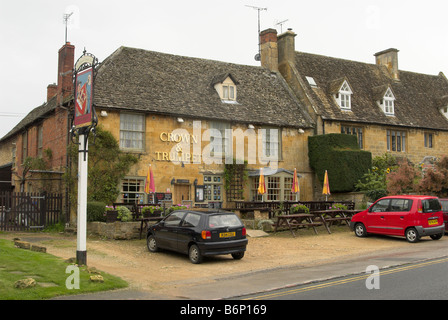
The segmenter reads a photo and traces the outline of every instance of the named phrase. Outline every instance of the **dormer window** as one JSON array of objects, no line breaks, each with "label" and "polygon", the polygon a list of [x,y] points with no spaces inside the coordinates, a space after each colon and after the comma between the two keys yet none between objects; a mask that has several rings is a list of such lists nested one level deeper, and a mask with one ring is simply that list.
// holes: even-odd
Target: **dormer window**
[{"label": "dormer window", "polygon": [[335,97],[337,102],[341,109],[346,110],[351,110],[351,96],[353,93],[347,81],[345,80],[339,90]]},{"label": "dormer window", "polygon": [[235,85],[231,84],[223,84],[222,87],[222,100],[232,100],[232,101],[236,100],[236,89]]},{"label": "dormer window", "polygon": [[392,91],[389,86],[383,98],[380,102],[380,106],[385,114],[388,115],[394,115],[394,105],[395,97]]},{"label": "dormer window", "polygon": [[230,73],[226,73],[215,77],[212,82],[213,87],[214,87],[223,103],[237,103],[237,87],[236,87],[239,83]]}]

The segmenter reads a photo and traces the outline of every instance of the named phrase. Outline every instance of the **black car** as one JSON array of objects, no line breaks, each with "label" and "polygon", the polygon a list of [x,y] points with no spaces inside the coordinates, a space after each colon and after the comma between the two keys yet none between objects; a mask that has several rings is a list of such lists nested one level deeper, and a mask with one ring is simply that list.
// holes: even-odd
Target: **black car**
[{"label": "black car", "polygon": [[179,210],[171,213],[161,221],[149,227],[147,234],[147,247],[150,252],[156,252],[160,249],[166,249],[188,254],[190,261],[196,264],[201,263],[203,256],[216,255],[231,254],[234,259],[241,259],[244,255],[248,241],[246,237],[246,230],[240,219],[233,212],[221,211],[222,212],[212,211],[208,212]]}]

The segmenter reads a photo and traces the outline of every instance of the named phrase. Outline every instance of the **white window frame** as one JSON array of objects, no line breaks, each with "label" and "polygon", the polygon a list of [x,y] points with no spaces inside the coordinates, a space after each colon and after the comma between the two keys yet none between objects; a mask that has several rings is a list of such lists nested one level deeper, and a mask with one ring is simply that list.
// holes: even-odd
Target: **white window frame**
[{"label": "white window frame", "polygon": [[353,93],[347,81],[344,81],[344,82],[339,90],[339,91],[335,98],[340,108],[344,110],[351,110],[351,96]]},{"label": "white window frame", "polygon": [[120,149],[128,151],[145,151],[145,115],[138,113],[120,113]]},{"label": "white window frame", "polygon": [[395,113],[394,107],[395,108],[394,104],[395,98],[390,88],[388,88],[380,104],[381,107],[383,111],[386,115],[391,115],[392,117]]}]

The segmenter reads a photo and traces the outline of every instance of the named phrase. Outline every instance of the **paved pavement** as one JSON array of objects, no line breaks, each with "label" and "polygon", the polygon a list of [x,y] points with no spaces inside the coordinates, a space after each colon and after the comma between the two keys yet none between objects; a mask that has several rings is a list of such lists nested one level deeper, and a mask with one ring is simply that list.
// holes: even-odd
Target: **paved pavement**
[{"label": "paved pavement", "polygon": [[206,284],[193,282],[179,286],[173,294],[168,296],[159,293],[127,289],[83,295],[59,297],[58,300],[199,300],[236,299],[243,295],[265,292],[272,290],[291,286],[336,278],[346,275],[364,273],[368,265],[376,265],[381,269],[426,260],[448,256],[448,244],[445,238],[440,241],[424,241],[397,249],[384,251],[357,257],[353,259],[347,259],[320,265],[295,266],[252,272],[217,278]]}]

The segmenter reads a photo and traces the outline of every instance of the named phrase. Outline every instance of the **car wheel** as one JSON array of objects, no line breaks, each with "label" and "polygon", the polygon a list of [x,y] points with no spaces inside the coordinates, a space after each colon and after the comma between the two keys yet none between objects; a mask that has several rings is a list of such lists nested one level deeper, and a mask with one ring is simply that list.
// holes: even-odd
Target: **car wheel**
[{"label": "car wheel", "polygon": [[354,230],[357,237],[366,237],[367,235],[366,229],[364,225],[361,223],[357,223]]},{"label": "car wheel", "polygon": [[443,234],[444,233],[439,233],[441,234],[430,235],[431,239],[436,240],[440,240],[442,238]]},{"label": "car wheel", "polygon": [[419,236],[417,230],[414,228],[411,228],[407,229],[405,234],[407,242],[413,243],[418,242],[420,237]]},{"label": "car wheel", "polygon": [[154,236],[152,235],[151,235],[147,237],[147,247],[150,252],[158,252],[159,250],[159,246],[158,248],[157,242]]},{"label": "car wheel", "polygon": [[235,260],[239,260],[243,258],[244,256],[244,250],[243,252],[233,253],[231,254],[232,256]]},{"label": "car wheel", "polygon": [[190,261],[194,264],[198,264],[202,262],[202,258],[203,258],[197,245],[194,244],[190,246],[189,251],[189,257]]}]

